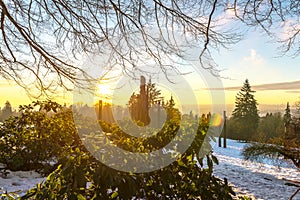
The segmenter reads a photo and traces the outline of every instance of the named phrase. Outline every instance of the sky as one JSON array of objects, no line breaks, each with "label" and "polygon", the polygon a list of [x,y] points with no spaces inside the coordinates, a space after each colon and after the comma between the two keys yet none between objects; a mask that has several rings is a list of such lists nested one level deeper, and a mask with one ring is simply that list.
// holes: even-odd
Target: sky
[{"label": "sky", "polygon": [[292,105],[300,96],[300,56],[295,58],[285,55],[281,57],[278,48],[278,44],[271,43],[268,38],[262,36],[255,32],[248,35],[248,38],[234,46],[232,51],[222,51],[216,60],[219,60],[224,70],[221,74],[229,79],[223,79],[224,88],[226,92],[226,98],[227,102],[234,102],[235,95],[242,85],[246,78],[248,79],[253,89],[256,90],[255,96],[259,104],[285,104],[289,101]]},{"label": "sky", "polygon": [[[227,49],[222,49],[217,53],[214,54],[215,61],[219,66],[221,78],[225,95],[225,104],[234,104],[236,95],[244,83],[245,79],[248,79],[252,87],[256,92],[255,97],[259,104],[285,105],[288,101],[293,106],[300,96],[300,56],[293,58],[286,55],[280,56],[280,52],[278,50],[278,44],[271,43],[268,38],[257,32],[253,31],[248,33],[243,40]],[[18,86],[13,82],[9,82],[5,80],[0,80],[1,95],[0,100],[0,107],[3,107],[5,102],[9,100],[14,108],[21,104],[28,104],[35,98],[30,98],[22,88]],[[203,104],[209,104],[212,98],[210,90],[207,90],[210,86],[206,84],[199,86],[206,97],[200,102]],[[64,98],[56,99],[61,103],[72,102],[72,93],[67,94],[61,94]],[[106,86],[101,89],[109,93]],[[201,95],[196,90],[195,95]]]}]

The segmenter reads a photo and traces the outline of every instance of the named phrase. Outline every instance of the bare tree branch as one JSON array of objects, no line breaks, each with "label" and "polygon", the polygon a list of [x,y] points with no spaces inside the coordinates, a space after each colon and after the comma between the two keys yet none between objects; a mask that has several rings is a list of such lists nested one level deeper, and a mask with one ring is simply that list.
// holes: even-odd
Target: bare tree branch
[{"label": "bare tree branch", "polygon": [[[218,75],[218,65],[213,59],[211,51],[221,47],[227,47],[238,42],[241,38],[240,32],[235,30],[228,30],[226,26],[220,22],[220,15],[230,8],[234,10],[236,19],[242,22],[248,27],[260,28],[273,39],[280,42],[283,53],[292,52],[295,57],[300,53],[299,27],[300,3],[296,0],[287,1],[277,0],[262,1],[258,0],[202,0],[196,1],[186,0],[182,1],[172,0],[167,1],[155,0],[144,1],[138,0],[84,0],[80,1],[72,0],[67,1],[63,0],[30,0],[26,1],[16,0],[0,0],[0,76],[14,81],[25,88],[30,92],[30,80],[34,80],[34,87],[39,89],[40,95],[54,93],[58,86],[67,90],[71,90],[74,84],[79,84],[86,79],[93,81],[92,77],[85,73],[79,64],[83,56],[92,53],[96,53],[107,56],[110,60],[108,68],[113,68],[120,65],[124,73],[132,75],[132,69],[141,70],[138,66],[143,57],[147,56],[156,62],[157,67],[162,73],[166,73],[170,70],[177,70],[177,66],[171,65],[165,61],[175,55],[185,60],[185,49],[191,47],[199,47],[199,61],[201,66]],[[280,37],[277,33],[278,28],[290,30],[286,37]],[[176,34],[182,34],[181,38],[177,38]],[[28,76],[28,80],[24,80],[24,75]]]},{"label": "bare tree branch", "polygon": [[292,195],[289,199],[290,200],[292,200],[300,190],[300,186]]}]

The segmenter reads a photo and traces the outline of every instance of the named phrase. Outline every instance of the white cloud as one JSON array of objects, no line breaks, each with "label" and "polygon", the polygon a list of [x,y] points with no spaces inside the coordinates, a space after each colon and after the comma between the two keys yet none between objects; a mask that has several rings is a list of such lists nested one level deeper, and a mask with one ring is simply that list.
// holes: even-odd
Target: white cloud
[{"label": "white cloud", "polygon": [[[252,88],[257,91],[261,91],[276,90],[283,90],[290,93],[300,93],[300,80],[298,80],[296,81],[279,82],[275,83],[268,83],[256,85],[257,84],[251,84]],[[240,89],[241,88],[241,84],[236,86],[231,87],[219,88],[207,88],[210,89],[216,89],[229,90],[235,91]]]},{"label": "white cloud", "polygon": [[236,21],[235,13],[233,9],[226,9],[224,13],[223,12],[219,15],[218,16],[215,21],[214,24],[214,26],[230,26],[233,25],[229,23],[234,22],[235,19]]},{"label": "white cloud", "polygon": [[242,58],[242,61],[247,63],[249,64],[253,64],[254,66],[252,67],[258,67],[265,64],[266,63],[264,59],[261,55],[257,54],[256,50],[252,49],[250,49],[250,55]]},{"label": "white cloud", "polygon": [[[238,85],[242,85],[246,78],[250,79],[249,80],[251,85],[262,84],[270,82],[283,81],[282,76],[279,71],[270,64],[269,59],[264,57],[260,54],[253,48],[249,48],[244,55],[240,55],[237,59],[228,65],[228,69],[221,74],[225,77],[231,78],[227,80],[223,80],[224,87],[229,87]],[[239,53],[243,54],[246,50],[240,49]]]}]

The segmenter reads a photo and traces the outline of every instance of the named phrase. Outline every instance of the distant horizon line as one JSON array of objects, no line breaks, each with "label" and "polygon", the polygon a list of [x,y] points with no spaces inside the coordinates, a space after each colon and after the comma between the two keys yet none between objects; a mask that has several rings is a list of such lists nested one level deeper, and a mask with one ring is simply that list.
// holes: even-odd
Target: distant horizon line
[{"label": "distant horizon line", "polygon": [[[182,104],[180,105],[187,106],[197,106],[195,105],[204,106],[221,105],[228,105],[233,106],[236,104],[232,103],[218,104],[204,103],[200,103],[202,104]],[[288,102],[284,103],[258,103],[258,106],[262,105],[265,106],[286,106]],[[78,104],[82,103],[84,105],[87,103],[81,102],[74,102],[70,103],[57,101],[53,101],[62,105],[66,104],[68,106],[76,104]],[[7,101],[8,101],[12,104],[10,100],[5,100],[0,105],[0,108],[2,108],[6,102]],[[29,103],[19,104],[17,106],[23,105],[27,105],[32,103],[33,101]],[[293,106],[293,103],[289,102],[290,106]],[[108,102],[103,102],[106,103],[112,104],[110,103]],[[93,103],[96,104],[97,104],[97,102]],[[39,101],[43,101],[45,100],[41,100]],[[113,105],[117,105],[115,104],[113,104]],[[2,105],[3,103],[3,106],[1,106]],[[15,107],[14,105],[13,107]]]}]

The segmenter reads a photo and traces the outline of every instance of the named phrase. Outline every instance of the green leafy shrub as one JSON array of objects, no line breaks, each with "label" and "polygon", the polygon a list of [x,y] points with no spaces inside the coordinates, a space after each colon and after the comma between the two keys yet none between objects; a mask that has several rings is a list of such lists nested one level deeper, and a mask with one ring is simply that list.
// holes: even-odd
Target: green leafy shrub
[{"label": "green leafy shrub", "polygon": [[19,107],[20,116],[12,117],[5,121],[4,122],[0,130],[0,162],[6,165],[6,168],[13,170],[42,170],[46,173],[52,170],[52,165],[58,165],[69,153],[69,148],[80,143],[79,137],[76,133],[72,118],[72,113],[71,109],[63,107],[56,103],[51,101],[43,102],[37,101],[32,104]]},{"label": "green leafy shrub", "polygon": [[[1,158],[0,162],[4,162],[8,168],[16,170],[23,169],[48,169],[51,160],[56,161],[57,168],[49,174],[46,180],[28,191],[21,199],[130,199],[134,198],[151,199],[232,199],[233,191],[227,182],[213,176],[213,165],[218,163],[217,158],[212,155],[209,143],[205,142],[205,160],[199,153],[205,140],[209,140],[205,137],[208,129],[208,122],[199,126],[196,136],[186,152],[179,157],[175,162],[161,169],[147,173],[128,173],[115,170],[103,164],[97,160],[84,148],[76,131],[78,129],[88,137],[98,137],[98,133],[94,131],[97,124],[86,118],[82,118],[82,123],[74,125],[71,110],[63,107],[53,102],[35,102],[34,104],[20,107],[21,116],[11,118],[5,122],[1,130]],[[178,118],[173,118],[168,121],[163,132],[156,137],[154,142],[134,139],[128,140],[120,130],[115,125],[101,124],[111,136],[109,142],[113,142],[117,145],[133,150],[138,144],[140,148],[150,151],[156,148],[157,141],[163,142],[168,141],[174,136],[174,132],[178,131]],[[196,124],[187,122],[181,131],[191,131]],[[203,167],[206,160],[207,166]]]},{"label": "green leafy shrub", "polygon": [[[21,199],[130,199],[134,198],[147,199],[214,199],[223,200],[232,199],[234,192],[227,182],[213,176],[213,165],[218,163],[217,158],[211,154],[209,146],[207,146],[207,154],[205,159],[199,156],[201,145],[204,141],[206,132],[208,128],[208,124],[204,125],[202,124],[198,130],[194,141],[186,152],[175,162],[161,169],[147,173],[129,173],[123,172],[110,168],[96,160],[87,150],[78,148],[71,150],[67,162],[57,168],[54,172],[50,174],[45,182],[28,191]],[[133,140],[127,144],[124,136],[120,132],[116,137],[111,136],[111,140],[116,143],[119,142],[121,146],[127,146],[127,148],[134,148],[129,146],[139,143],[140,147],[144,144],[143,141]],[[85,119],[83,124],[79,124],[80,129],[85,130],[87,134],[91,125]],[[106,130],[110,129],[112,136],[118,129],[104,123]],[[168,131],[177,130],[167,126]],[[206,160],[207,168],[203,167],[204,160]],[[93,137],[98,133],[92,133]],[[189,130],[186,126],[184,130]],[[161,134],[160,138],[165,138]],[[151,143],[146,144],[151,146]],[[167,135],[166,140],[169,139]]]},{"label": "green leafy shrub", "polygon": [[54,172],[49,175],[43,184],[39,184],[34,188],[28,191],[21,199],[130,199],[134,198],[153,199],[231,199],[234,193],[231,188],[227,183],[217,178],[212,175],[212,156],[207,157],[211,164],[209,169],[200,168],[192,158],[192,156],[183,157],[165,168],[149,173],[138,174],[121,172],[110,168],[98,162],[91,157],[84,153],[79,151],[73,151],[71,156],[66,164],[57,168]]}]

